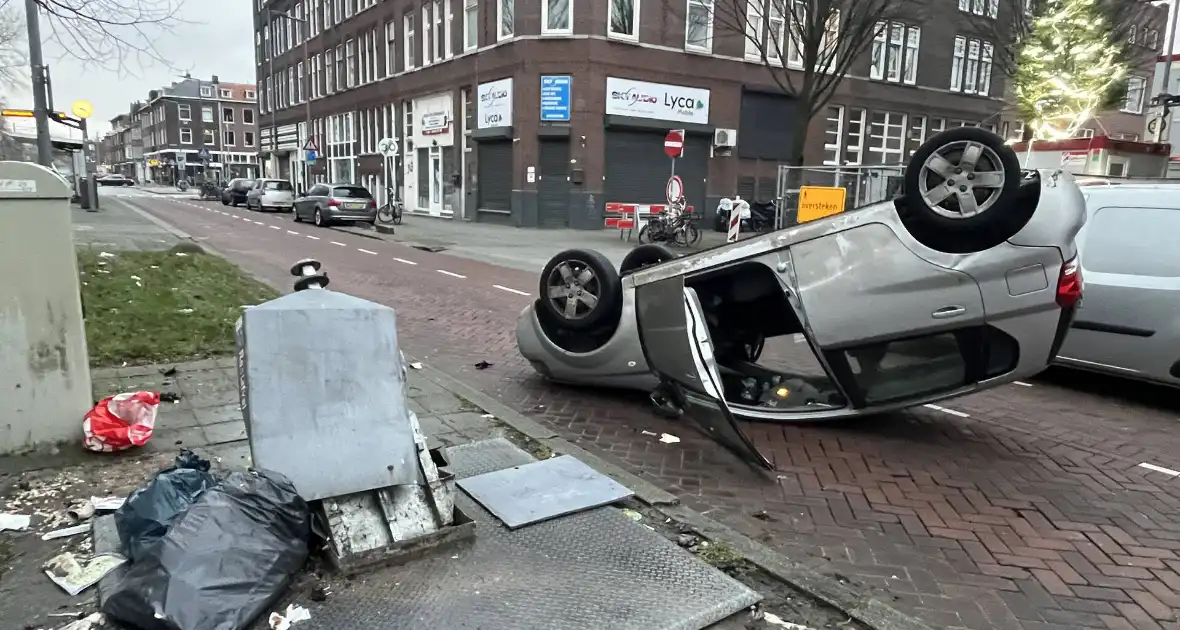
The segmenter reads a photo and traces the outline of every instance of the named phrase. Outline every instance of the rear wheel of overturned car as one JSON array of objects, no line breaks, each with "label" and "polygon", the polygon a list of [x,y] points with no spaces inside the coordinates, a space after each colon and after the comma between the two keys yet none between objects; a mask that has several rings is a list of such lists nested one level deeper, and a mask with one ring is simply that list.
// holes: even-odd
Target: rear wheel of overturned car
[{"label": "rear wheel of overturned car", "polygon": [[622,294],[620,279],[611,262],[602,254],[593,250],[571,249],[562,252],[553,257],[542,271],[539,288],[540,302],[543,308],[554,317],[559,325],[569,330],[585,330],[611,323],[610,319],[619,317]]},{"label": "rear wheel of overturned car", "polygon": [[937,134],[915,152],[905,171],[904,199],[898,204],[899,218],[915,239],[930,248],[949,253],[966,253],[982,251],[1000,244],[1021,230],[1035,211],[1036,197],[1020,196],[1021,172],[1017,156],[999,136],[980,128],[962,127]]},{"label": "rear wheel of overturned car", "polygon": [[676,255],[665,247],[657,244],[644,244],[636,247],[627,254],[620,265],[619,274],[624,275],[636,271],[644,267],[675,259]]}]

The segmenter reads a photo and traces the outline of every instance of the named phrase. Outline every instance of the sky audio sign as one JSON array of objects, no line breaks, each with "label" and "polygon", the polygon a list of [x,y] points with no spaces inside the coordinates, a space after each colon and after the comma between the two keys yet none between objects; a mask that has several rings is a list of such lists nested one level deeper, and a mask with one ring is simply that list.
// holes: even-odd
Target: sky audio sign
[{"label": "sky audio sign", "polygon": [[709,101],[710,93],[707,89],[652,83],[612,77],[608,77],[606,85],[606,114],[688,123],[709,124]]},{"label": "sky audio sign", "polygon": [[512,126],[513,79],[510,77],[487,83],[480,84],[477,89],[478,106],[477,104],[478,129],[483,129]]}]

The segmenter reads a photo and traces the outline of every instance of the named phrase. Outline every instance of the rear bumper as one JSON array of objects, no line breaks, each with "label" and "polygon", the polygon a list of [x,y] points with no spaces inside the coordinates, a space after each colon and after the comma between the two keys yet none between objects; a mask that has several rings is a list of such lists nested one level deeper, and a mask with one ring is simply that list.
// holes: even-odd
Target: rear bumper
[{"label": "rear bumper", "polygon": [[324,214],[325,218],[334,221],[376,222],[377,212],[374,208],[374,210],[358,211],[326,211]]}]

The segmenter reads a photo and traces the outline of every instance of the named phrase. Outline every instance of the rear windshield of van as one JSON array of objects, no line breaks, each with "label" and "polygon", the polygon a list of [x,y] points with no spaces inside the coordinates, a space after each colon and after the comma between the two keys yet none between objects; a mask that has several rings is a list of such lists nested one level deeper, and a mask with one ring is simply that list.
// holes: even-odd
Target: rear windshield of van
[{"label": "rear windshield of van", "polygon": [[285,181],[268,181],[264,183],[264,189],[269,190],[291,191],[293,188],[289,182]]},{"label": "rear windshield of van", "polygon": [[332,196],[336,198],[344,198],[367,199],[372,198],[368,190],[362,187],[356,186],[344,186],[332,188]]}]

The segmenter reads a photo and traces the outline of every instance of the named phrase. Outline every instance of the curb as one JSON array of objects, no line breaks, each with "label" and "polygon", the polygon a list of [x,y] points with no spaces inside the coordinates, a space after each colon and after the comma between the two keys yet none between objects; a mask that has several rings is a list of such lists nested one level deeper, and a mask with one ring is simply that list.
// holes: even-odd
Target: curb
[{"label": "curb", "polygon": [[867,597],[836,580],[800,563],[794,562],[751,538],[700,513],[682,506],[678,498],[653,484],[556,435],[553,431],[515,411],[486,394],[428,365],[417,371],[428,380],[483,409],[511,428],[554,451],[573,456],[589,466],[633,490],[636,498],[664,516],[690,526],[707,539],[727,544],[759,568],[800,591],[829,605],[875,630],[933,630],[927,624],[873,597]]}]

